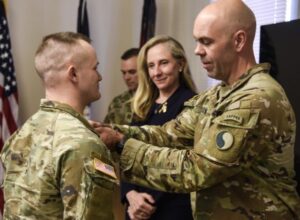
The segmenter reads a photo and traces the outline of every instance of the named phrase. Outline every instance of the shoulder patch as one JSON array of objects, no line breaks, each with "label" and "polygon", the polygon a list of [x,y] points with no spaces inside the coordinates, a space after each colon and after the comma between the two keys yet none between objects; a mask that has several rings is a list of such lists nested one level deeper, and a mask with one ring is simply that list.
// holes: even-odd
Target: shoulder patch
[{"label": "shoulder patch", "polygon": [[116,173],[115,172],[114,167],[101,161],[100,159],[96,158],[94,158],[93,161],[94,168],[99,171],[103,173],[116,179],[117,179]]},{"label": "shoulder patch", "polygon": [[226,114],[224,118],[224,120],[229,120],[237,122],[238,124],[242,124],[243,120],[243,119],[240,115],[236,114]]},{"label": "shoulder patch", "polygon": [[237,101],[233,103],[228,106],[227,110],[231,110],[240,108],[240,101]]},{"label": "shoulder patch", "polygon": [[216,144],[218,149],[221,150],[226,150],[232,147],[233,146],[234,138],[232,134],[230,132],[226,131],[222,131],[218,133],[216,137]]}]

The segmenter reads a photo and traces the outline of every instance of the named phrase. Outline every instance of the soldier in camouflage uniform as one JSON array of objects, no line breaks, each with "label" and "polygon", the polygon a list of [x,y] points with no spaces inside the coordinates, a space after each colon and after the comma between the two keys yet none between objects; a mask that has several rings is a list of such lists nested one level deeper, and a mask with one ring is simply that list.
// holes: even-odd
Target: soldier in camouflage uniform
[{"label": "soldier in camouflage uniform", "polygon": [[[123,78],[128,90],[119,95],[114,97],[109,106],[107,114],[103,122],[108,123],[125,124],[127,125],[131,123],[133,115],[133,112],[131,106],[133,96],[136,90],[138,85],[137,62],[137,57],[139,52],[139,48],[130,48],[123,53],[121,57],[121,70]],[[124,209],[123,204],[119,201],[121,201],[120,194],[120,189],[119,187],[115,189],[114,196],[114,206],[116,211],[122,216],[124,216]],[[117,154],[113,154],[114,161],[117,161],[119,157]],[[115,165],[118,170],[119,165],[117,162]]]},{"label": "soldier in camouflage uniform", "polygon": [[109,105],[107,114],[105,117],[104,122],[107,123],[125,124],[129,124],[132,120],[132,116],[133,116],[131,108],[131,100],[134,94],[134,91],[127,90],[113,99]]},{"label": "soldier in camouflage uniform", "polygon": [[131,100],[136,90],[138,85],[137,66],[137,56],[139,52],[139,48],[132,48],[125,51],[121,57],[121,71],[123,75],[124,82],[127,84],[128,90],[117,96],[113,99],[109,106],[107,115],[105,116],[104,123],[126,124],[131,124],[133,114],[131,108]]},{"label": "soldier in camouflage uniform", "polygon": [[4,211],[4,219],[35,219],[39,220],[56,219],[90,219],[113,220],[112,205],[112,192],[117,183],[117,179],[112,165],[110,153],[95,131],[82,115],[85,106],[90,103],[100,98],[99,87],[100,75],[97,71],[98,62],[95,51],[87,38],[80,34],[65,32],[46,36],[37,51],[35,58],[35,67],[45,86],[46,92],[46,99],[42,99],[39,111],[32,116],[6,143],[1,153],[1,160],[5,168],[4,189],[5,204]]},{"label": "soldier in camouflage uniform", "polygon": [[121,131],[124,135],[115,132],[105,126],[97,128],[104,141],[113,146],[115,142],[120,141],[115,147],[122,150],[120,162],[124,179],[137,184],[171,192],[189,192],[196,191],[195,211],[194,218],[201,220],[209,219],[248,220],[252,219],[271,220],[283,220],[300,219],[300,200],[295,188],[293,161],[296,123],[294,113],[282,87],[269,75],[269,64],[256,65],[252,47],[255,31],[255,18],[253,13],[241,0],[220,0],[209,5],[202,10],[196,18],[193,33],[197,43],[195,53],[200,56],[203,66],[207,71],[209,76],[221,80],[220,84],[197,96],[185,103],[185,109],[176,119],[161,126],[150,126],[134,127],[113,125],[114,129]]}]

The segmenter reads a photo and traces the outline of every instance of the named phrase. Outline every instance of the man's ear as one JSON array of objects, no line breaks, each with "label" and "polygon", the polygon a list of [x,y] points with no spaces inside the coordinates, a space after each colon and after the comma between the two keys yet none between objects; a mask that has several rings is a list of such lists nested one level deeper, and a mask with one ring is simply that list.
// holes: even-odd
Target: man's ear
[{"label": "man's ear", "polygon": [[76,68],[72,65],[71,64],[68,68],[67,73],[68,73],[68,77],[71,82],[76,83],[78,82],[78,76]]},{"label": "man's ear", "polygon": [[243,30],[239,30],[235,33],[234,38],[234,40],[235,48],[237,52],[241,52],[245,45],[247,40],[247,36],[245,31]]}]

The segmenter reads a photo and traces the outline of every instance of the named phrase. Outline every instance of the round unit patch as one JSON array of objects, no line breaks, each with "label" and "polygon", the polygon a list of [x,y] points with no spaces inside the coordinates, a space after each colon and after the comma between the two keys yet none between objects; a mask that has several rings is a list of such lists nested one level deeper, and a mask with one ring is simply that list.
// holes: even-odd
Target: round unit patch
[{"label": "round unit patch", "polygon": [[233,136],[230,132],[226,131],[222,131],[218,133],[216,137],[216,144],[218,149],[221,150],[226,150],[230,148],[231,147],[232,147],[234,141],[234,137]]}]

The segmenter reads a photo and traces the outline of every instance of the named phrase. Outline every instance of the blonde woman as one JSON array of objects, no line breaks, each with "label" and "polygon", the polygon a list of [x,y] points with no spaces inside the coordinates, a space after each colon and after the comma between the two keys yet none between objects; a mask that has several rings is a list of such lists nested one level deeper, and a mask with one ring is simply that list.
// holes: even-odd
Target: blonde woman
[{"label": "blonde woman", "polygon": [[[148,41],[142,48],[138,56],[138,75],[139,81],[137,90],[132,103],[132,107],[134,114],[134,120],[132,125],[161,125],[168,121],[173,119],[181,112],[184,102],[196,94],[195,86],[192,80],[189,67],[184,50],[181,44],[170,36],[156,36]],[[183,194],[167,193],[158,191],[128,183],[122,183],[121,197],[123,202],[127,203],[127,214],[126,219],[149,219],[153,220],[160,219],[168,220],[185,219],[185,220],[192,219],[192,214],[189,194]]]}]

